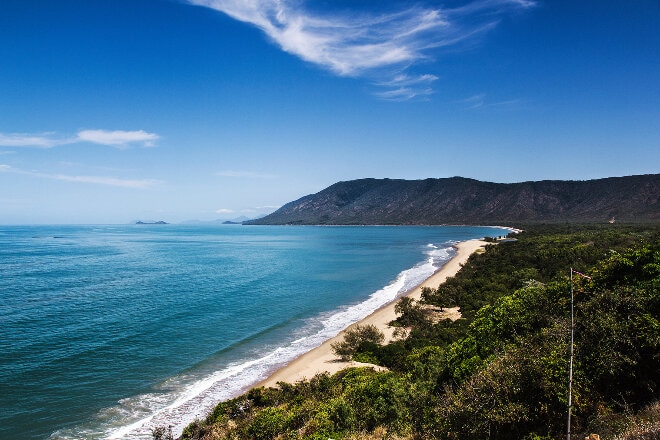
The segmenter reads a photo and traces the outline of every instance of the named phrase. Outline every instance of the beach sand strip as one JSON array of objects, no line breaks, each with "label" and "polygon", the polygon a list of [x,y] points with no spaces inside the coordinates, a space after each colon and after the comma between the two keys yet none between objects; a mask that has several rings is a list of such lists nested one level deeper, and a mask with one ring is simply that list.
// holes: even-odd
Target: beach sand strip
[{"label": "beach sand strip", "polygon": [[[387,324],[398,317],[394,311],[397,300],[382,307],[360,321],[351,325],[332,338],[308,352],[303,354],[288,364],[276,371],[268,378],[257,386],[276,387],[278,382],[295,383],[306,379],[310,379],[317,374],[325,372],[333,374],[347,367],[368,365],[352,361],[348,362],[340,361],[333,352],[331,345],[342,340],[346,331],[358,325],[374,325],[384,333],[386,342],[392,340],[392,334],[395,329]],[[437,271],[418,286],[402,296],[409,296],[416,301],[420,300],[423,287],[436,288],[448,278],[455,275],[473,253],[484,247],[487,243],[481,240],[471,240],[458,243],[456,246],[457,254]]]}]

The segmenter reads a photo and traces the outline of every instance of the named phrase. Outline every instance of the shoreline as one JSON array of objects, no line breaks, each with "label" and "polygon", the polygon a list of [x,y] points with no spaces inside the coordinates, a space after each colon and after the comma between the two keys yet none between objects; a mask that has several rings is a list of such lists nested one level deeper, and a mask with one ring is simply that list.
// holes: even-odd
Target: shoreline
[{"label": "shoreline", "polygon": [[395,328],[389,326],[388,323],[396,319],[395,306],[401,297],[409,297],[417,301],[421,298],[422,287],[436,288],[448,278],[455,275],[471,255],[486,245],[485,241],[477,239],[457,243],[454,247],[457,251],[455,256],[448,261],[437,271],[417,286],[393,301],[383,306],[361,320],[348,326],[333,337],[325,341],[319,346],[301,355],[272,373],[268,378],[256,384],[251,388],[264,387],[277,387],[279,382],[295,383],[306,379],[310,379],[317,374],[326,372],[332,374],[349,367],[370,365],[351,361],[346,362],[338,360],[331,347],[333,343],[343,340],[346,331],[358,325],[374,325],[385,334],[385,343],[392,341],[392,334]]},{"label": "shoreline", "polygon": [[[393,339],[394,327],[389,327],[388,323],[396,319],[395,306],[400,298],[407,296],[419,301],[423,287],[436,288],[449,277],[455,275],[471,255],[489,243],[479,238],[456,243],[450,246],[457,250],[455,255],[418,285],[406,291],[368,315],[338,331],[336,335],[309,349],[277,367],[266,369],[256,377],[254,382],[248,383],[219,398],[214,398],[207,408],[202,409],[197,405],[190,406],[189,402],[204,400],[204,395],[213,385],[204,384],[204,390],[191,399],[180,399],[164,409],[155,412],[127,426],[112,430],[108,438],[115,439],[136,435],[146,438],[152,428],[171,424],[173,418],[177,420],[172,427],[175,437],[180,435],[186,427],[200,417],[200,413],[210,413],[219,402],[232,399],[246,393],[250,390],[261,387],[279,387],[278,382],[296,383],[313,377],[317,374],[326,372],[332,374],[349,367],[370,367],[380,370],[387,370],[383,367],[352,361],[346,362],[340,361],[334,353],[331,346],[334,342],[343,340],[346,331],[358,325],[372,324],[385,334],[385,344]],[[239,370],[232,372],[225,379],[245,374],[247,369],[254,365],[255,360],[239,365]],[[456,319],[460,316],[456,308],[446,309],[448,319]]]}]

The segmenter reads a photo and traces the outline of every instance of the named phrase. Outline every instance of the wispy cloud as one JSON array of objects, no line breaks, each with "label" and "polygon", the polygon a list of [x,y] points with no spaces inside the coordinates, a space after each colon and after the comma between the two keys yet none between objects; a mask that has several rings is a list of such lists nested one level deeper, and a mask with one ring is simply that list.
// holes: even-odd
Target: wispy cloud
[{"label": "wispy cloud", "polygon": [[437,75],[425,74],[412,77],[404,74],[400,74],[391,80],[378,84],[388,89],[375,94],[383,99],[392,100],[408,100],[419,97],[424,97],[433,94],[433,90],[431,84],[438,79]]},{"label": "wispy cloud", "polygon": [[31,134],[18,133],[6,134],[0,133],[0,146],[9,147],[26,147],[49,148],[68,143],[72,143],[72,139],[57,139],[53,133]]},{"label": "wispy cloud", "polygon": [[471,110],[483,108],[496,107],[501,107],[510,106],[518,104],[522,102],[520,99],[514,99],[499,101],[488,101],[486,94],[477,94],[460,101],[458,102],[463,105],[466,109]]},{"label": "wispy cloud", "polygon": [[141,145],[144,147],[153,147],[160,138],[157,134],[147,132],[143,130],[133,131],[113,130],[115,131],[95,129],[96,130],[80,130],[75,137],[63,137],[59,136],[55,133],[40,133],[36,134],[16,133],[6,134],[0,133],[0,147],[21,147],[52,148],[57,146],[88,142],[118,148],[126,148],[132,145]]},{"label": "wispy cloud", "polygon": [[125,131],[117,130],[113,131],[101,130],[83,130],[78,132],[78,142],[90,142],[103,145],[107,145],[121,148],[126,147],[132,144],[140,144],[145,147],[151,147],[155,146],[155,142],[160,138],[157,134],[145,132],[144,130],[132,131]]},{"label": "wispy cloud", "polygon": [[485,94],[477,94],[460,101],[460,103],[464,105],[467,109],[474,109],[479,108],[484,106],[484,104]]},{"label": "wispy cloud", "polygon": [[215,173],[216,176],[224,177],[239,178],[262,179],[271,179],[277,177],[277,176],[273,174],[256,172],[251,171],[229,170],[220,171]]},{"label": "wispy cloud", "polygon": [[[423,6],[421,2],[416,6],[381,12],[356,12],[346,13],[314,11],[304,5],[313,3],[302,0],[187,0],[190,4],[210,8],[224,13],[237,20],[251,24],[260,29],[283,50],[311,63],[318,65],[342,76],[365,77],[386,90],[377,94],[383,99],[402,100],[428,95],[432,92],[428,82],[412,83],[405,85],[391,84],[403,72],[412,70],[429,60],[435,49],[455,45],[482,34],[496,25],[501,16],[515,10],[528,9],[536,4],[530,0],[480,0],[469,2],[459,7],[445,9],[434,6]],[[416,76],[438,79],[435,75],[426,73]]]},{"label": "wispy cloud", "polygon": [[457,14],[470,14],[491,13],[501,11],[502,9],[511,8],[528,9],[536,6],[537,2],[534,0],[476,0],[471,2],[467,2],[465,5],[454,8],[453,12]]},{"label": "wispy cloud", "polygon": [[23,175],[40,178],[77,183],[96,184],[127,188],[145,189],[162,182],[152,179],[125,179],[113,177],[103,176],[75,175],[71,175],[52,173],[46,173],[35,171],[29,171],[15,168],[5,164],[0,164],[0,173],[10,173]]}]

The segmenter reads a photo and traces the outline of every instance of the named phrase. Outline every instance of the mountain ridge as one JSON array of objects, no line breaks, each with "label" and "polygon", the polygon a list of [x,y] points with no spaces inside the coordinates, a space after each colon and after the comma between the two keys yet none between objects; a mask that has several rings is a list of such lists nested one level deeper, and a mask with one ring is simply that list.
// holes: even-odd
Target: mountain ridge
[{"label": "mountain ridge", "polygon": [[273,213],[244,224],[276,225],[289,224],[312,225],[423,225],[446,224],[485,224],[521,222],[608,221],[612,220],[640,222],[660,220],[658,201],[660,193],[660,173],[586,180],[547,180],[512,183],[493,183],[463,177],[435,178],[416,180],[369,178],[338,182],[315,194],[308,195],[286,204]]}]

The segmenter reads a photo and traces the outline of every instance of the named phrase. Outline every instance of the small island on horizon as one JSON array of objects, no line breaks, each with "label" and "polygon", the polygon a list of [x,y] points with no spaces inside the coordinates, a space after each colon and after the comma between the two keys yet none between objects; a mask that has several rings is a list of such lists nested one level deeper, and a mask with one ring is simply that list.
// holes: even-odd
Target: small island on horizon
[{"label": "small island on horizon", "polygon": [[156,221],[151,221],[147,222],[139,220],[134,223],[137,225],[163,225],[170,224],[162,220]]}]

